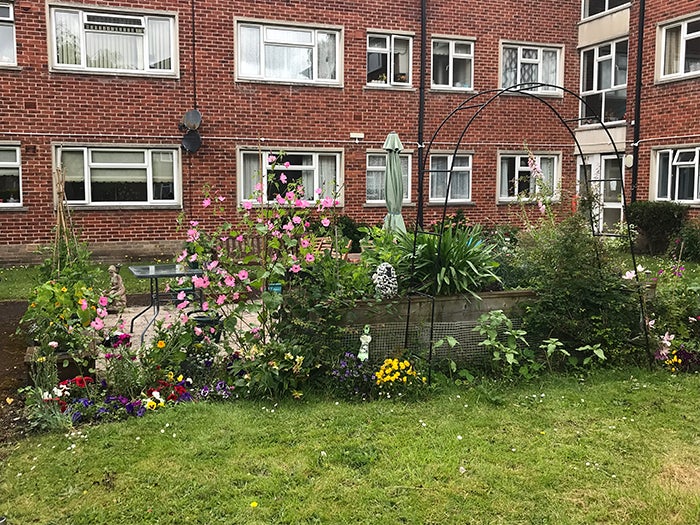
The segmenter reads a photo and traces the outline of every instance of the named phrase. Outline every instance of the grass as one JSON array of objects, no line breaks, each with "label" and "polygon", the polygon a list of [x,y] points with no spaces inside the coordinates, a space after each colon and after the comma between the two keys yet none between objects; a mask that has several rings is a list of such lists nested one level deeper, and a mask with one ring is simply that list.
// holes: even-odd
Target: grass
[{"label": "grass", "polygon": [[700,375],[672,376],[662,371],[606,371],[585,378],[551,376],[537,383],[509,385],[490,383],[472,390],[445,385],[425,400],[412,403],[384,401],[358,405],[319,399],[273,403],[239,401],[227,404],[202,403],[179,406],[149,414],[142,419],[82,428],[72,433],[34,436],[2,451],[0,482],[0,512],[13,524],[218,524],[322,523],[511,524],[647,524],[700,522],[700,442],[697,431],[700,420]]},{"label": "grass", "polygon": [[[39,284],[39,272],[37,266],[13,266],[11,267],[0,267],[0,301],[26,301],[30,294],[32,289]],[[136,279],[128,269],[128,265],[124,265],[120,272],[128,294],[130,293],[139,294],[149,292],[149,281],[142,279]],[[110,264],[100,264],[99,266],[101,277],[100,281],[104,290],[108,291],[110,287],[108,268]],[[141,262],[137,264],[154,264],[147,262]]]}]

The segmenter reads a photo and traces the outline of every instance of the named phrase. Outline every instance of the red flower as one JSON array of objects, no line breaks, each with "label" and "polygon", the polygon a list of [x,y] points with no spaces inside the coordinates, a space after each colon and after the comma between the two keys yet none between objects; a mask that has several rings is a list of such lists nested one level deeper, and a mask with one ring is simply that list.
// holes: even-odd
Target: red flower
[{"label": "red flower", "polygon": [[177,394],[173,393],[171,393],[167,398],[168,401],[177,401],[178,397]]},{"label": "red flower", "polygon": [[87,376],[76,376],[73,380],[74,383],[80,388],[85,388],[89,383],[93,383],[94,381],[91,377]]}]

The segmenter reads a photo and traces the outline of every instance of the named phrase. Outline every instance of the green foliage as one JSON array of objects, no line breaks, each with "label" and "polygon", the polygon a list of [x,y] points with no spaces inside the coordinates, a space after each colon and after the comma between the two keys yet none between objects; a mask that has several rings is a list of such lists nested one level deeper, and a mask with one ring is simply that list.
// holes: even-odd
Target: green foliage
[{"label": "green foliage", "polygon": [[57,389],[58,381],[57,364],[55,354],[47,355],[35,355],[30,365],[30,374],[32,385],[19,390],[25,397],[25,412],[30,430],[41,431],[63,431],[70,427],[70,420],[64,416],[65,403],[59,403],[60,399],[56,395],[62,393]]},{"label": "green foliage", "polygon": [[636,201],[627,205],[626,212],[627,221],[636,226],[645,239],[648,253],[653,254],[665,253],[668,247],[669,240],[680,230],[688,213],[688,206],[668,201]]},{"label": "green foliage", "polygon": [[536,339],[543,340],[554,337],[561,341],[566,348],[599,344],[617,357],[622,357],[632,350],[628,342],[639,332],[639,296],[622,281],[619,270],[609,257],[600,239],[591,235],[589,227],[581,216],[574,215],[557,224],[543,223],[540,228],[523,231],[520,235],[517,252],[517,260],[523,275],[523,285],[532,288],[537,294],[537,299],[525,308],[523,327]]},{"label": "green foliage", "polygon": [[482,238],[480,226],[463,228],[445,227],[441,238],[435,234],[420,232],[415,240],[416,247],[414,256],[414,235],[408,234],[398,236],[398,243],[401,250],[401,256],[397,262],[396,269],[399,276],[404,282],[411,283],[416,291],[436,295],[453,295],[460,294],[478,297],[477,292],[498,279],[494,271],[498,264],[494,261],[494,246],[486,243]]},{"label": "green foliage", "polygon": [[700,219],[695,218],[685,221],[678,235],[670,246],[670,251],[673,258],[677,260],[700,262]]},{"label": "green foliage", "polygon": [[350,240],[351,242],[350,253],[359,253],[361,249],[361,241],[364,236],[362,228],[367,226],[366,225],[356,221],[351,217],[347,215],[338,215],[336,218],[336,223],[340,230],[342,236]]}]

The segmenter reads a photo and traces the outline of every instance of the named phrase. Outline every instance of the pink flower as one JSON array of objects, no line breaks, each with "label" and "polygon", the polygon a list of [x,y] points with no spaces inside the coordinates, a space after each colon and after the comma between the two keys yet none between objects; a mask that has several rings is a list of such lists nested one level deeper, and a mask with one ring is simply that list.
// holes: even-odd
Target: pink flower
[{"label": "pink flower", "polygon": [[289,168],[290,167],[290,163],[291,162],[288,161],[284,162],[284,166],[285,168]]},{"label": "pink flower", "polygon": [[238,292],[234,292],[232,298],[234,301],[238,301],[240,297],[240,294]]},{"label": "pink flower", "polygon": [[322,191],[322,189],[320,188],[316,188],[315,190],[315,194],[317,195],[321,195]]},{"label": "pink flower", "polygon": [[200,234],[198,230],[194,229],[188,229],[187,232],[187,242],[192,242],[196,241],[200,238]]},{"label": "pink flower", "polygon": [[202,207],[205,208],[206,208],[211,205],[211,199],[207,197],[202,202]]},{"label": "pink flower", "polygon": [[282,195],[278,194],[275,198],[278,204],[282,205],[286,204],[286,201]]},{"label": "pink flower", "polygon": [[215,261],[211,261],[207,266],[207,269],[211,271],[212,270],[213,270],[218,266],[219,262],[218,260],[213,260]]},{"label": "pink flower", "polygon": [[292,222],[297,225],[301,224],[302,220],[300,217],[295,215],[295,216],[292,217]]},{"label": "pink flower", "polygon": [[277,159],[277,157],[273,155],[268,155],[268,156],[267,160],[269,164],[275,163],[275,162]]},{"label": "pink flower", "polygon": [[242,205],[245,210],[251,210],[253,206],[251,202],[249,201],[244,201],[242,204]]},{"label": "pink flower", "polygon": [[262,185],[259,181],[255,186],[255,191],[262,191]]},{"label": "pink flower", "polygon": [[285,195],[286,200],[290,202],[294,201],[296,196],[293,191],[287,191]]},{"label": "pink flower", "polygon": [[204,301],[201,306],[202,310],[205,311],[209,310],[209,306],[208,302]]},{"label": "pink flower", "polygon": [[186,298],[186,294],[185,291],[180,291],[177,296],[177,299],[181,301],[185,299]]},{"label": "pink flower", "polygon": [[301,269],[301,266],[297,264],[295,264],[291,266],[290,271],[294,273],[298,273]]},{"label": "pink flower", "polygon": [[234,276],[230,275],[227,275],[224,280],[225,285],[229,287],[231,287],[235,286],[235,280]]},{"label": "pink flower", "polygon": [[330,220],[328,218],[324,218],[321,220],[321,224],[325,227],[328,227],[330,224]]},{"label": "pink flower", "polygon": [[186,300],[176,305],[176,308],[179,310],[183,310],[189,306],[190,302]]},{"label": "pink flower", "polygon": [[246,280],[248,277],[248,272],[245,270],[240,270],[238,273],[238,278],[241,280]]},{"label": "pink flower", "polygon": [[217,305],[222,305],[226,300],[226,295],[222,294],[221,294],[217,297],[216,302]]},{"label": "pink flower", "polygon": [[292,231],[294,228],[294,224],[291,222],[289,222],[282,226],[283,230],[288,231]]},{"label": "pink flower", "polygon": [[280,181],[283,183],[287,183],[287,178],[285,174],[283,172],[280,176]]},{"label": "pink flower", "polygon": [[667,331],[663,337],[661,343],[667,347],[670,347],[674,338],[675,338],[675,335],[671,334]]},{"label": "pink flower", "polygon": [[321,206],[324,208],[332,207],[334,204],[334,202],[332,198],[330,197],[325,197],[321,202]]},{"label": "pink flower", "polygon": [[220,203],[221,202],[225,201],[226,197],[221,195],[219,195],[218,197],[217,195],[217,199]]},{"label": "pink flower", "polygon": [[194,329],[194,331],[195,335],[199,336],[202,335],[203,331],[202,330],[199,326],[195,326]]},{"label": "pink flower", "polygon": [[183,250],[183,251],[177,258],[177,262],[182,262],[187,258],[188,254],[187,250]]},{"label": "pink flower", "polygon": [[193,284],[195,288],[207,288],[210,284],[209,278],[206,275],[201,277],[194,276],[192,279]]},{"label": "pink flower", "polygon": [[59,345],[59,343],[55,341],[50,341],[48,344],[50,347],[56,349]]},{"label": "pink flower", "polygon": [[310,243],[309,239],[303,238],[300,240],[300,244],[302,248],[306,248],[309,247]]},{"label": "pink flower", "polygon": [[310,263],[314,261],[315,259],[314,255],[311,253],[307,253],[305,257],[306,262]]},{"label": "pink flower", "polygon": [[105,307],[108,305],[109,301],[109,300],[107,297],[103,296],[101,296],[98,302],[100,306]]},{"label": "pink flower", "polygon": [[91,327],[96,330],[102,330],[104,327],[104,323],[102,319],[98,317],[93,320],[90,324]]},{"label": "pink flower", "polygon": [[107,310],[103,308],[97,308],[96,312],[99,317],[102,318],[106,317],[108,314]]},{"label": "pink flower", "polygon": [[240,234],[234,239],[238,242],[243,242],[243,240],[244,238],[242,234]]},{"label": "pink flower", "polygon": [[82,298],[84,299],[80,299],[79,303],[81,308],[81,310],[85,311],[88,307],[88,303],[86,299]]},{"label": "pink flower", "polygon": [[191,220],[189,223],[192,228],[197,227],[199,224],[199,222],[195,220]]}]

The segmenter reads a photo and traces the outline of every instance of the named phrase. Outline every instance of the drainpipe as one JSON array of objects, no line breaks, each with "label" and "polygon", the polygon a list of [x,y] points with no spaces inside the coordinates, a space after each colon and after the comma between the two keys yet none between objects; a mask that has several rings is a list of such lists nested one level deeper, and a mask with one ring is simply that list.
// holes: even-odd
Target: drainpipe
[{"label": "drainpipe", "polygon": [[630,201],[634,203],[637,199],[637,193],[639,162],[640,121],[641,105],[642,77],[645,13],[645,0],[639,0],[637,47],[635,83],[635,94],[634,115],[632,152],[633,158],[631,189]]},{"label": "drainpipe", "polygon": [[426,33],[427,29],[427,0],[421,0],[421,32],[420,55],[419,96],[418,121],[417,139],[418,145],[418,164],[419,168],[416,223],[418,228],[422,230],[423,224],[424,186],[424,167],[425,163],[424,154],[424,131],[425,109],[425,93],[427,54],[427,37]]}]

